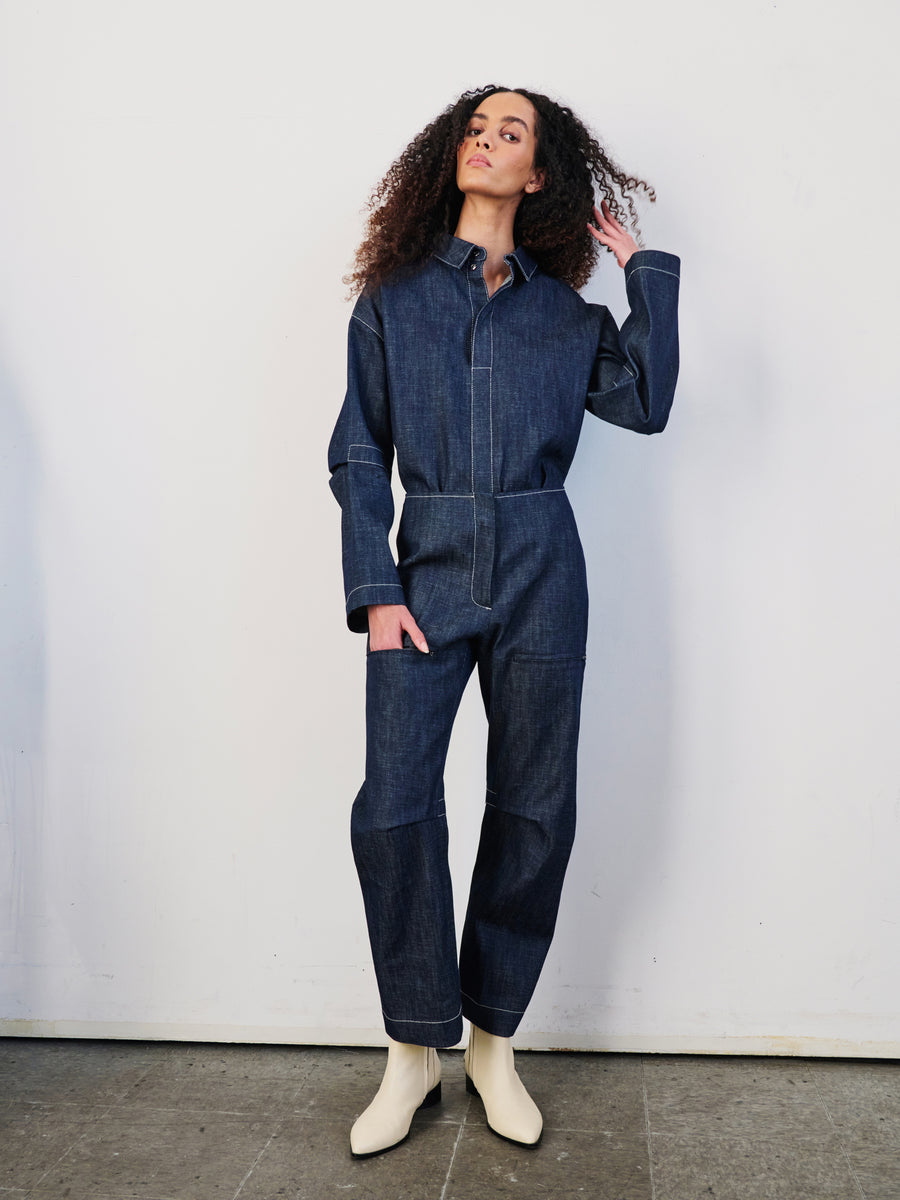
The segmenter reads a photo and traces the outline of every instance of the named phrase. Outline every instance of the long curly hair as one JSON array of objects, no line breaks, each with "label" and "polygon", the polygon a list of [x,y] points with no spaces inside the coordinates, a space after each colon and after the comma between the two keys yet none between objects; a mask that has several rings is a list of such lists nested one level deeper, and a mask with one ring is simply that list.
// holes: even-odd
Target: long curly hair
[{"label": "long curly hair", "polygon": [[587,231],[597,190],[616,218],[639,235],[634,196],[641,191],[650,202],[656,200],[654,189],[643,180],[626,174],[610,157],[572,110],[536,92],[491,85],[465,92],[411,141],[371,193],[365,238],[356,253],[354,270],[344,278],[354,295],[368,285],[379,285],[388,275],[423,264],[441,234],[455,230],[464,198],[456,184],[456,155],[471,116],[486,97],[511,90],[531,101],[537,115],[535,168],[545,172],[541,190],[523,196],[515,217],[514,236],[516,244],[525,246],[543,270],[579,289],[587,283],[599,257],[600,243]]}]

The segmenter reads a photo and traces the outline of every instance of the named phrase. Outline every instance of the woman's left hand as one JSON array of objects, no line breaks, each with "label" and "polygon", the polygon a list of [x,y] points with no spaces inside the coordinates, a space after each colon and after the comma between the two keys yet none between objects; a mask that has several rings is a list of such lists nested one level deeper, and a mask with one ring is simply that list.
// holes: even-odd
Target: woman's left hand
[{"label": "woman's left hand", "polygon": [[588,222],[588,230],[600,243],[612,250],[620,267],[624,267],[631,255],[639,249],[635,240],[621,224],[613,217],[606,201],[602,200],[600,210],[595,206],[593,211],[598,228]]}]

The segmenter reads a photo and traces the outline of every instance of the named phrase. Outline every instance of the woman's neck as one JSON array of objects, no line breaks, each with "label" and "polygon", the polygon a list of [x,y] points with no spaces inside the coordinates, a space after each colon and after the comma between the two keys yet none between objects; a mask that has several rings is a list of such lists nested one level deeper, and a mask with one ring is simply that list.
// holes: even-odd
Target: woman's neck
[{"label": "woman's neck", "polygon": [[455,236],[484,248],[486,252],[484,271],[489,290],[493,292],[508,275],[509,269],[504,260],[515,248],[513,231],[515,216],[519,200],[497,202],[485,197],[466,195],[455,231]]}]

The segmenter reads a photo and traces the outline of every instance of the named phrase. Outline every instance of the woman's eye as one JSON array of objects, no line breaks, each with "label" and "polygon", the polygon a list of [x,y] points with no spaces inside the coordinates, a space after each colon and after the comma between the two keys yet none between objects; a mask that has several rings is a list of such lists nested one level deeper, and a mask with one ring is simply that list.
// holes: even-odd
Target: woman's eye
[{"label": "woman's eye", "polygon": [[519,138],[513,133],[506,131],[502,136],[509,139],[512,142],[518,142]]},{"label": "woman's eye", "polygon": [[481,129],[477,127],[471,127],[467,130],[466,135],[468,137],[475,136],[481,132]]}]

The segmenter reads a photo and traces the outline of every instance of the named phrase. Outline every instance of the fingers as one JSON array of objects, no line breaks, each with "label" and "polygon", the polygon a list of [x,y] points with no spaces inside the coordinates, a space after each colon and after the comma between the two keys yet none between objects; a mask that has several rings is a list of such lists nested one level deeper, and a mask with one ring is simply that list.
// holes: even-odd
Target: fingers
[{"label": "fingers", "polygon": [[588,222],[588,228],[599,242],[612,236],[628,236],[628,230],[617,221],[605,200],[601,200],[599,208],[594,204],[594,219],[600,226],[599,230]]},{"label": "fingers", "polygon": [[589,223],[587,227],[594,238],[614,253],[620,267],[624,267],[628,260],[638,247],[631,235],[623,225],[613,216],[606,200],[603,199],[600,208],[594,206],[593,211],[598,228]]},{"label": "fingers", "polygon": [[624,227],[613,215],[605,198],[601,203],[602,216],[604,220],[616,230],[622,233],[626,233]]},{"label": "fingers", "polygon": [[625,229],[613,218],[606,201],[602,200],[600,208],[593,206],[593,212],[597,227],[589,222],[587,227],[592,236],[602,244],[611,248],[616,238],[625,235]]},{"label": "fingers", "polygon": [[425,638],[409,611],[405,609],[405,615],[401,617],[401,623],[402,629],[408,633],[413,643],[417,649],[424,653],[429,653],[429,648]]},{"label": "fingers", "polygon": [[415,647],[423,653],[429,653],[429,648],[425,638],[408,609],[405,605],[369,605],[368,610],[369,640],[369,650],[377,651],[403,648],[403,631],[408,633]]}]

